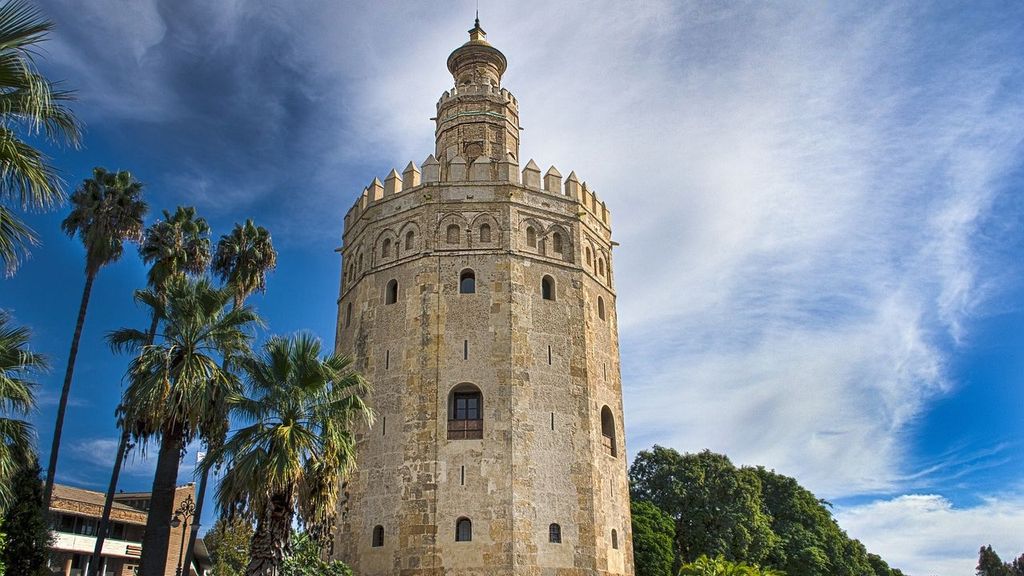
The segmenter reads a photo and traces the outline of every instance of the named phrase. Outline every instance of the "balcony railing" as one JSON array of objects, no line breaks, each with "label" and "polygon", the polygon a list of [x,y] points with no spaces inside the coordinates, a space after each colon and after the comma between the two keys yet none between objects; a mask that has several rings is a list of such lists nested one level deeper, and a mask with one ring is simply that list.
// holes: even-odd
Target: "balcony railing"
[{"label": "balcony railing", "polygon": [[482,439],[483,435],[483,419],[475,420],[448,420],[448,440]]}]

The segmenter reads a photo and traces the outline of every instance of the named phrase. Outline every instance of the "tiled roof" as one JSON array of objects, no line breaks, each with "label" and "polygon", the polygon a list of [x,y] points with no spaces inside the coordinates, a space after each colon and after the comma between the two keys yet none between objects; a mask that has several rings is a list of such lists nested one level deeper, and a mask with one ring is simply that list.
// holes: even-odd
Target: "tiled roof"
[{"label": "tiled roof", "polygon": [[[67,485],[55,484],[53,490],[53,497],[56,498],[98,506],[102,509],[105,501],[105,493],[68,486]],[[126,511],[137,512],[145,514],[146,512],[114,500],[112,508]]]}]

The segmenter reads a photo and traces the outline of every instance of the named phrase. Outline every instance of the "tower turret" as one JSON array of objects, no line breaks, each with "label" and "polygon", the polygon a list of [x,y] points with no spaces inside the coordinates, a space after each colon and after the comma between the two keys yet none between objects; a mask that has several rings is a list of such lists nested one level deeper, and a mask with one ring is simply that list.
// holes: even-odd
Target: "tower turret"
[{"label": "tower turret", "polygon": [[501,88],[501,78],[507,67],[506,57],[486,40],[486,34],[477,18],[473,28],[469,30],[470,40],[452,52],[448,58],[447,65],[455,82],[454,87],[443,94],[437,106],[436,127],[436,156],[444,168],[459,155],[469,164],[482,155],[495,162],[503,161],[509,153],[516,161],[519,156],[519,123],[517,102],[510,92]]}]

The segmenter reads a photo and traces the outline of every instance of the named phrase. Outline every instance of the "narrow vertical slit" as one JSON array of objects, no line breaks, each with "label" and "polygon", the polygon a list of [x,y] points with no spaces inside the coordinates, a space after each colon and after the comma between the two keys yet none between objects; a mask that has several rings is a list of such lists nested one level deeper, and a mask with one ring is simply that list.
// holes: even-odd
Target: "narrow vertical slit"
[{"label": "narrow vertical slit", "polygon": [[385,370],[389,370],[390,351],[388,350],[386,351],[385,366]]},{"label": "narrow vertical slit", "polygon": [[382,436],[386,436],[386,416],[382,416]]},{"label": "narrow vertical slit", "polygon": [[464,360],[468,359],[468,340],[464,340]]},{"label": "narrow vertical slit", "polygon": [[550,419],[550,426],[551,430],[554,430],[554,423],[555,417],[554,412],[551,412]]},{"label": "narrow vertical slit", "polygon": [[552,363],[552,352],[550,344],[548,347],[548,364],[551,365]]},{"label": "narrow vertical slit", "polygon": [[461,485],[465,485],[465,465],[461,466],[461,472],[460,483]]}]

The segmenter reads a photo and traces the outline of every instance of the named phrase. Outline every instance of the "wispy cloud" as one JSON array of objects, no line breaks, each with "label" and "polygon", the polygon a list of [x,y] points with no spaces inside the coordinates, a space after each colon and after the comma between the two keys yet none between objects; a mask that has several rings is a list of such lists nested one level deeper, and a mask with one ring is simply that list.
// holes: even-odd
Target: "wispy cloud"
[{"label": "wispy cloud", "polygon": [[[71,465],[65,464],[57,471],[61,481],[84,486],[105,488],[108,483],[113,464],[116,460],[119,439],[115,437],[107,438],[89,438],[76,441],[69,446],[68,457],[72,461]],[[142,490],[147,489],[156,471],[157,456],[155,452],[156,445],[132,448],[122,468],[122,475],[130,484],[143,486]],[[186,455],[182,458],[179,468],[178,483],[192,482],[196,464],[196,454],[200,447],[199,442],[193,442],[186,447]]]},{"label": "wispy cloud", "polygon": [[837,510],[837,520],[852,537],[858,538],[872,551],[882,556],[891,565],[911,574],[922,576],[953,576],[974,573],[980,546],[991,545],[1008,562],[1024,551],[1024,538],[1021,531],[1021,519],[1024,515],[1024,500],[1017,495],[988,497],[977,505],[964,507],[955,506],[944,497],[933,494],[913,494]]}]

